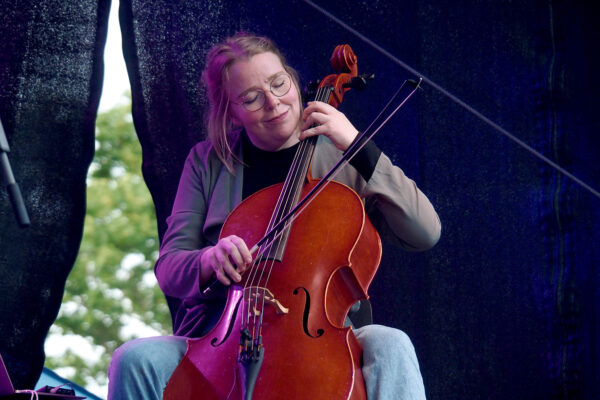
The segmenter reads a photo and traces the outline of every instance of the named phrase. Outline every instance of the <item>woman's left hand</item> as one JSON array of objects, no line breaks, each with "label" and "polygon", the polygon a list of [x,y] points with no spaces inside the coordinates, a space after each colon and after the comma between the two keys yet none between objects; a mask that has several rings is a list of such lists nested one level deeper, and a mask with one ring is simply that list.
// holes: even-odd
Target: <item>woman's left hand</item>
[{"label": "woman's left hand", "polygon": [[[326,135],[339,150],[345,151],[355,139],[358,133],[356,129],[343,113],[339,111],[335,108],[323,102],[314,101],[309,102],[303,113],[302,118],[303,123],[301,127],[300,140],[316,135]],[[317,126],[311,127],[313,125]]]}]

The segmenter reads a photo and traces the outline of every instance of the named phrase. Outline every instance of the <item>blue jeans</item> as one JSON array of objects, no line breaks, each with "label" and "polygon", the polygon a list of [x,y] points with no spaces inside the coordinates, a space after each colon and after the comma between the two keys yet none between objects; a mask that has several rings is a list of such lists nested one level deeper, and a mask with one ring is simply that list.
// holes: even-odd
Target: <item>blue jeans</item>
[{"label": "blue jeans", "polygon": [[[417,400],[425,399],[425,392],[414,347],[406,334],[399,330],[379,325],[368,325],[354,330],[355,335],[363,348],[363,365],[362,370],[365,381],[368,400]],[[109,400],[135,400],[162,399],[162,394],[168,380],[186,351],[186,337],[165,336],[138,339],[127,342],[116,350],[109,369]]]}]

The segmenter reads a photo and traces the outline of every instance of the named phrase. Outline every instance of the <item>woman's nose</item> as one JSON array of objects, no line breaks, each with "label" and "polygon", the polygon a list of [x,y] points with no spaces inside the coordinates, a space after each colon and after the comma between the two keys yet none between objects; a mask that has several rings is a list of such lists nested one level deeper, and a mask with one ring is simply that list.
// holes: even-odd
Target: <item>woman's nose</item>
[{"label": "woman's nose", "polygon": [[280,98],[276,96],[272,93],[268,91],[264,93],[265,99],[265,108],[272,109],[276,108],[280,101]]}]

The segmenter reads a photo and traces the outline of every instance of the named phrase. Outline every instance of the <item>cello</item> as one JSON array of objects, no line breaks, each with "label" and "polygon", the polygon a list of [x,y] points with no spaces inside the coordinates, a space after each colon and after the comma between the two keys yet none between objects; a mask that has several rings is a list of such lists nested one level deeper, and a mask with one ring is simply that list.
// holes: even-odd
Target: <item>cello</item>
[{"label": "cello", "polygon": [[[265,188],[248,197],[233,210],[223,225],[220,237],[236,234],[257,251],[252,268],[244,274],[242,281],[229,287],[224,311],[214,328],[202,338],[189,339],[187,352],[171,377],[164,391],[164,399],[310,399],[315,398],[338,399],[365,399],[366,395],[361,370],[361,348],[350,327],[344,326],[349,309],[357,301],[368,297],[367,290],[376,272],[381,256],[381,243],[377,232],[366,215],[361,198],[347,186],[331,181],[296,212],[297,204],[320,183],[310,175],[310,165],[318,137],[310,137],[301,142],[285,182]],[[331,64],[336,74],[329,75],[321,81],[315,100],[327,102],[336,108],[357,77],[357,59],[349,45],[339,45],[333,52]]]}]

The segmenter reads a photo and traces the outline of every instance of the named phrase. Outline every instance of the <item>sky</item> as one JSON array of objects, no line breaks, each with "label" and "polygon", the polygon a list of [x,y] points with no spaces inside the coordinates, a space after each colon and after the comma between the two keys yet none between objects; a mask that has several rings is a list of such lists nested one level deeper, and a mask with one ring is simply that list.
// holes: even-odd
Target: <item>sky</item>
[{"label": "sky", "polygon": [[105,50],[105,67],[103,88],[100,102],[99,111],[106,111],[116,105],[126,101],[122,94],[130,88],[122,51],[121,44],[121,33],[118,20],[118,1],[113,1],[111,6],[108,35]]}]

